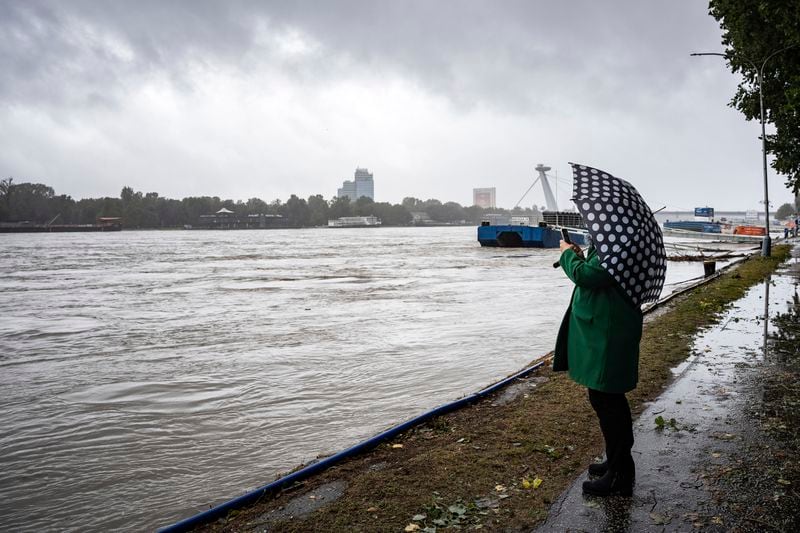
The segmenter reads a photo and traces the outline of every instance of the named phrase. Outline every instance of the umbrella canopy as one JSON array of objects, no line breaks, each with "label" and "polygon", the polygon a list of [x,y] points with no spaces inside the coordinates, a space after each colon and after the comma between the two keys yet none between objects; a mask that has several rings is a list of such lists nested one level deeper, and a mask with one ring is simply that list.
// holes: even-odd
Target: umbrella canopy
[{"label": "umbrella canopy", "polygon": [[607,270],[636,305],[658,300],[663,288],[666,269],[666,254],[661,230],[651,210],[636,189],[628,182],[592,167],[570,163],[573,170],[573,200],[584,219],[588,231],[594,243],[602,266]]}]

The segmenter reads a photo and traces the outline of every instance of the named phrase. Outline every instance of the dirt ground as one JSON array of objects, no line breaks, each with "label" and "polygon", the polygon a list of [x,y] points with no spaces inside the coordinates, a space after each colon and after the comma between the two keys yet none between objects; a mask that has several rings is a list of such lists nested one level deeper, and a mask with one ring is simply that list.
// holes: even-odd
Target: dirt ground
[{"label": "dirt ground", "polygon": [[[367,532],[484,530],[489,531],[530,531],[543,523],[551,506],[602,450],[601,437],[584,389],[571,382],[564,374],[543,370],[472,406],[435,419],[375,448],[370,452],[340,464],[316,476],[205,527],[206,531],[277,531],[286,532],[363,531]],[[788,247],[776,247],[772,258],[752,258],[708,284],[678,298],[646,321],[641,348],[639,387],[628,395],[635,417],[674,379],[671,370],[690,355],[696,332],[719,321],[722,313],[749,288],[771,274],[788,254]],[[792,388],[797,394],[797,375],[786,365],[786,375],[773,384],[763,381],[770,403],[758,412],[776,439],[797,443],[797,404],[783,403],[783,389]],[[736,484],[736,476],[718,475],[720,491]],[[797,469],[796,454],[774,468]],[[798,491],[794,478],[780,490]],[[750,520],[765,520],[762,515],[752,515]],[[731,499],[731,513],[737,511]]]}]

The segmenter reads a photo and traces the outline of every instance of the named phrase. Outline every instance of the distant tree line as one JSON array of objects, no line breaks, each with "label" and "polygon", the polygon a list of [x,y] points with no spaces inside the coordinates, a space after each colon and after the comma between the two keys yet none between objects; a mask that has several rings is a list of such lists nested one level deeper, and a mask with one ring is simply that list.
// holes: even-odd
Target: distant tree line
[{"label": "distant tree line", "polygon": [[411,197],[404,198],[401,204],[374,201],[364,196],[353,202],[347,197],[334,197],[329,200],[318,194],[304,199],[292,194],[285,204],[277,199],[269,203],[255,197],[245,201],[223,200],[216,196],[188,197],[179,200],[162,197],[156,192],[141,193],[125,186],[118,198],[106,197],[75,200],[68,195],[56,195],[52,187],[37,183],[15,183],[11,177],[0,182],[0,222],[19,222],[67,224],[92,224],[100,217],[121,217],[125,228],[163,228],[197,224],[200,215],[213,214],[223,207],[232,211],[239,217],[258,214],[282,215],[289,227],[310,227],[327,225],[327,220],[347,216],[376,216],[386,225],[394,226],[414,224],[413,212],[425,213],[432,223],[455,224],[479,224],[484,213],[533,214],[533,210],[517,208],[512,211],[503,209],[486,209],[476,206],[464,207],[455,202],[441,202],[435,199],[423,200]]}]

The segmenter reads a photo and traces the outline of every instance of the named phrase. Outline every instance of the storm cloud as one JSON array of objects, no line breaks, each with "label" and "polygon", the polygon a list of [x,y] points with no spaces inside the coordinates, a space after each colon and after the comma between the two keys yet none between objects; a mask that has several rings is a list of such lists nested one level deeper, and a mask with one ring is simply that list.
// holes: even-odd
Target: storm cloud
[{"label": "storm cloud", "polygon": [[[569,161],[586,162],[633,181],[651,202],[682,209],[706,203],[722,208],[755,208],[760,195],[758,127],[726,107],[738,81],[714,58],[689,58],[691,50],[720,50],[720,30],[702,3],[613,2],[363,1],[305,2],[137,1],[0,1],[0,173],[20,181],[42,181],[72,196],[117,195],[123,185],[176,197],[199,194],[271,199],[320,193],[329,198],[358,164],[375,172],[376,199],[397,202],[405,195],[470,203],[472,187],[497,186],[499,203],[511,207],[530,182],[535,164],[543,161],[567,178]],[[775,203],[788,199],[780,177],[774,176]]]}]

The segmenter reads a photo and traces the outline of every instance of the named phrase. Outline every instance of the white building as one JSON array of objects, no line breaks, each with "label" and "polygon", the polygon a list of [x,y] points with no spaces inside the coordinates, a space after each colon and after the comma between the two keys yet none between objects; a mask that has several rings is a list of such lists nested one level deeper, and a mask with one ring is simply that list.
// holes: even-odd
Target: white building
[{"label": "white building", "polygon": [[473,188],[473,205],[475,205],[484,208],[496,208],[496,190],[495,186],[490,188]]}]

